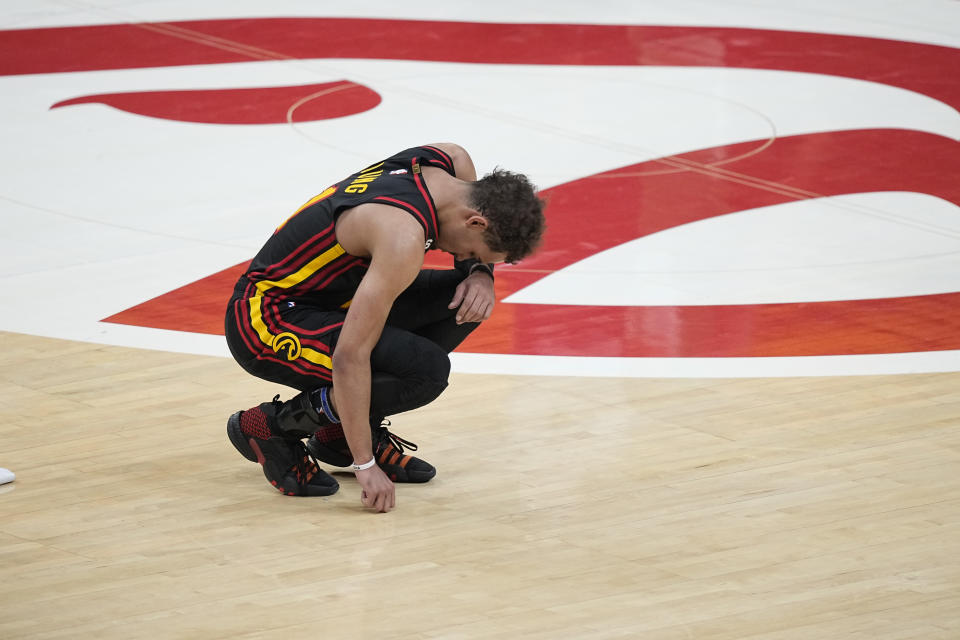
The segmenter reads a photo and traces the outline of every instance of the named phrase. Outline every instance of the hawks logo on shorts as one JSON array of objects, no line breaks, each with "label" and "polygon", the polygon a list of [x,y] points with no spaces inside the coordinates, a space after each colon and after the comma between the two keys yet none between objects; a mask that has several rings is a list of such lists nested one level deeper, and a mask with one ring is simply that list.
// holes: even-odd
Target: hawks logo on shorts
[{"label": "hawks logo on shorts", "polygon": [[299,340],[295,334],[288,332],[284,332],[274,336],[272,347],[274,352],[279,353],[284,350],[287,360],[293,361],[300,357],[302,350],[302,346]]}]

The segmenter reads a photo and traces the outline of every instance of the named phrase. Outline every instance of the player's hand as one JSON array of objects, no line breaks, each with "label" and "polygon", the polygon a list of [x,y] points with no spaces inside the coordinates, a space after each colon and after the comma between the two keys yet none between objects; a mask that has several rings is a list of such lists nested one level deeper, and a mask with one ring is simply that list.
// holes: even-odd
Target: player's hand
[{"label": "player's hand", "polygon": [[375,465],[370,468],[354,472],[361,487],[361,501],[364,507],[370,508],[377,512],[387,512],[395,507],[395,485],[383,472],[379,466]]},{"label": "player's hand", "polygon": [[481,322],[490,317],[495,301],[493,279],[487,274],[479,270],[468,276],[457,286],[453,298],[447,307],[451,309],[459,308],[455,318],[458,325],[468,322]]}]

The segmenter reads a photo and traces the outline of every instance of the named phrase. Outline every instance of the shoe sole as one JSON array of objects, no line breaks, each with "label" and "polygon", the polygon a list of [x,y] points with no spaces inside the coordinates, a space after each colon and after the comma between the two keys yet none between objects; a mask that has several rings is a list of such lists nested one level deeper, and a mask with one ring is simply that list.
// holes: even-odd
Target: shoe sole
[{"label": "shoe sole", "polygon": [[436,469],[429,471],[412,472],[402,468],[402,475],[391,468],[396,465],[378,465],[391,480],[396,483],[413,484],[427,483],[436,476]]}]

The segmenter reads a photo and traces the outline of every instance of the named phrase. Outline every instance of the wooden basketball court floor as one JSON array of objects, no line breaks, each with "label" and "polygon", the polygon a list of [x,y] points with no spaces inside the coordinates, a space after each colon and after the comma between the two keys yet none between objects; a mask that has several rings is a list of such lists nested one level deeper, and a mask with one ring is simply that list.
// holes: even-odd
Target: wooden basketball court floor
[{"label": "wooden basketball court floor", "polygon": [[1,414],[4,464],[18,472],[16,484],[0,487],[0,629],[4,638],[276,638],[280,637],[553,638],[956,638],[960,625],[960,397],[960,374],[754,379],[616,379],[454,374],[450,389],[433,405],[394,420],[397,432],[414,439],[439,472],[431,484],[398,486],[398,509],[383,516],[363,511],[350,474],[338,474],[342,490],[330,498],[286,498],[267,485],[257,466],[240,458],[224,436],[225,417],[249,399],[287,392],[244,375],[230,360],[3,334]]},{"label": "wooden basketball court floor", "polygon": [[[2,305],[0,331],[0,466],[16,472],[16,482],[0,486],[0,639],[171,638],[678,639],[787,639],[956,640],[960,632],[960,240],[959,84],[943,74],[958,64],[957,3],[759,2],[550,3],[486,2],[480,7],[436,6],[429,16],[381,1],[334,9],[301,2],[256,3],[11,0],[0,11],[0,124]],[[528,170],[551,193],[550,233],[544,255],[498,273],[498,309],[456,357],[450,387],[434,404],[393,418],[394,432],[415,442],[439,475],[426,485],[398,485],[396,510],[376,515],[362,509],[353,474],[335,470],[342,489],[327,499],[279,495],[224,437],[227,415],[291,390],[250,378],[226,354],[216,328],[228,281],[302,194],[367,158],[412,143],[461,141],[485,170],[496,164]],[[347,80],[333,101],[303,115],[229,111],[234,89]],[[318,27],[343,50],[317,51],[297,36]],[[428,19],[430,39],[457,47],[403,49],[410,34],[423,34]],[[584,243],[580,210],[604,195]],[[438,80],[445,91],[437,111],[420,101]],[[413,108],[423,126],[394,131]],[[540,109],[531,95],[548,95],[550,109]]]}]

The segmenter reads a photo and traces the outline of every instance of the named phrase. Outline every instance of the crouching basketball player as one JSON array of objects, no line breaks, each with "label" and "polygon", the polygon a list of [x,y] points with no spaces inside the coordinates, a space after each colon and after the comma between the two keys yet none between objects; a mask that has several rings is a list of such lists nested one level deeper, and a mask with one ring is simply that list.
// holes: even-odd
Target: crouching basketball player
[{"label": "crouching basketball player", "polygon": [[[361,488],[361,504],[384,513],[395,506],[394,482],[427,482],[437,473],[433,465],[404,453],[418,448],[388,431],[386,417],[420,407],[436,399],[447,385],[450,366],[448,354],[491,314],[494,303],[493,264],[520,261],[537,247],[544,229],[543,205],[527,177],[498,169],[478,180],[472,160],[462,148],[452,143],[410,148],[354,174],[310,200],[274,232],[237,283],[226,313],[226,338],[234,358],[248,373],[301,391],[285,403],[275,399],[229,417],[227,428],[229,439],[245,458],[261,463],[266,480],[286,495],[308,496],[329,495],[339,490],[337,481],[318,467],[316,460],[353,469]],[[437,249],[455,256],[451,270],[423,270],[425,251]]]}]

